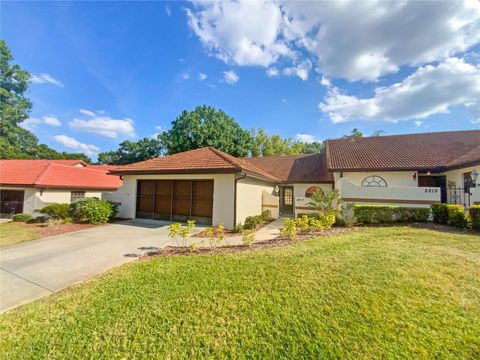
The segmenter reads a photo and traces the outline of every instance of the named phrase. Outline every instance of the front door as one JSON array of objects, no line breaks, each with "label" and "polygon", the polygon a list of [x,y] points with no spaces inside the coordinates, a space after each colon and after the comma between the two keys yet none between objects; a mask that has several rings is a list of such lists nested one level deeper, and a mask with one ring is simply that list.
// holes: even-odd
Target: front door
[{"label": "front door", "polygon": [[281,215],[288,216],[294,215],[293,214],[294,200],[293,191],[293,187],[287,186],[280,188],[280,211]]}]

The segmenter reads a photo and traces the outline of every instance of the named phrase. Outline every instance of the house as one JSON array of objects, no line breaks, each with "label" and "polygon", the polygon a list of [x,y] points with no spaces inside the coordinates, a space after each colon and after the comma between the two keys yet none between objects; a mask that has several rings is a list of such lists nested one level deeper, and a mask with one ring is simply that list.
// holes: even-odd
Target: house
[{"label": "house", "polygon": [[460,204],[467,206],[480,201],[480,192],[476,187],[476,175],[480,169],[480,130],[473,130],[346,139],[328,140],[322,153],[309,155],[245,158],[237,158],[210,147],[198,149],[128,165],[110,171],[111,174],[123,176],[123,186],[117,191],[108,195],[110,199],[121,203],[119,216],[127,218],[143,218],[182,221],[193,219],[200,223],[216,225],[222,223],[229,229],[244,221],[247,216],[256,215],[267,209],[275,216],[292,216],[313,211],[309,205],[309,196],[318,189],[325,192],[338,189],[345,200],[356,203],[427,207],[434,203],[447,202]]},{"label": "house", "polygon": [[112,167],[89,165],[80,160],[0,160],[0,214],[24,213],[35,215],[41,208],[53,203],[69,203],[77,199],[85,197],[104,197],[106,193],[116,191],[122,184],[121,177],[107,174]]}]

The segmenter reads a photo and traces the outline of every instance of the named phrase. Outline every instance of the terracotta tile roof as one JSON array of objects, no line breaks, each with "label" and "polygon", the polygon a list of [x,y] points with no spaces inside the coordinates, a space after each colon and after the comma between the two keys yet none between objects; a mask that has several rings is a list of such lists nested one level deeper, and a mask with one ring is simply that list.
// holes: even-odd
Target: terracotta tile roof
[{"label": "terracotta tile roof", "polygon": [[468,131],[457,131],[415,134],[371,137],[352,139],[327,140],[326,147],[329,170],[408,170],[419,170],[442,171],[452,167],[466,166],[476,163],[480,163],[480,130],[472,130]]},{"label": "terracotta tile roof", "polygon": [[237,158],[211,147],[205,147],[171,155],[152,159],[119,167],[110,171],[113,174],[177,174],[182,173],[186,174],[193,173],[233,173],[245,171],[255,174],[273,181],[279,180],[265,171],[241,159]]},{"label": "terracotta tile roof", "polygon": [[244,158],[242,159],[260,168],[278,178],[281,182],[312,183],[326,183],[333,182],[333,174],[328,171],[325,152],[308,155],[282,156],[271,156]]},{"label": "terracotta tile roof", "polygon": [[41,160],[0,160],[0,185],[17,185],[30,186],[42,188],[69,188],[84,189],[113,190],[118,188],[122,185],[122,181],[118,176],[108,175],[107,170],[95,169],[88,166],[74,166],[79,164],[86,165],[83,161],[63,161]]}]

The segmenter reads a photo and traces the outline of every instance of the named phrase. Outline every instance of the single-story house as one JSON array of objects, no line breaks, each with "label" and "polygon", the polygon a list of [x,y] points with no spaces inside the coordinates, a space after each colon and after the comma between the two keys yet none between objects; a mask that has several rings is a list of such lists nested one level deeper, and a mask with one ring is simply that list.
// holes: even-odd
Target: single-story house
[{"label": "single-story house", "polygon": [[292,216],[311,211],[308,197],[317,190],[328,191],[338,189],[345,200],[356,203],[427,207],[434,203],[445,202],[462,204],[467,207],[474,203],[480,203],[480,192],[476,185],[477,175],[480,170],[480,130],[471,130],[347,139],[327,140],[324,152],[313,155],[237,158],[210,147],[198,149],[128,165],[110,170],[111,174],[123,176],[123,186],[106,197],[121,203],[119,216],[129,218],[144,218],[180,221],[193,219],[200,223],[216,225],[222,223],[230,230],[248,216],[260,214],[265,209],[271,210],[274,217],[283,216]]},{"label": "single-story house", "polygon": [[53,203],[67,203],[83,197],[104,197],[106,193],[115,191],[123,184],[119,176],[107,174],[112,167],[106,166],[89,165],[80,160],[0,160],[0,214],[9,215],[13,213],[26,213],[35,216],[41,208]]}]

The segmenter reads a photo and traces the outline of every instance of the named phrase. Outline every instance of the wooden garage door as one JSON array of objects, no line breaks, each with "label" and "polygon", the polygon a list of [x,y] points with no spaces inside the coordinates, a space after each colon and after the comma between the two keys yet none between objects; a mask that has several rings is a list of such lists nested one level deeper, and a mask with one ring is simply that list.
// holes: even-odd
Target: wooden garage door
[{"label": "wooden garage door", "polygon": [[23,212],[24,194],[24,190],[0,190],[0,213],[4,214],[21,213]]},{"label": "wooden garage door", "polygon": [[211,224],[213,211],[213,188],[214,184],[212,180],[139,180],[137,188],[137,217],[142,218],[160,219],[184,222],[191,219],[202,224]]}]

